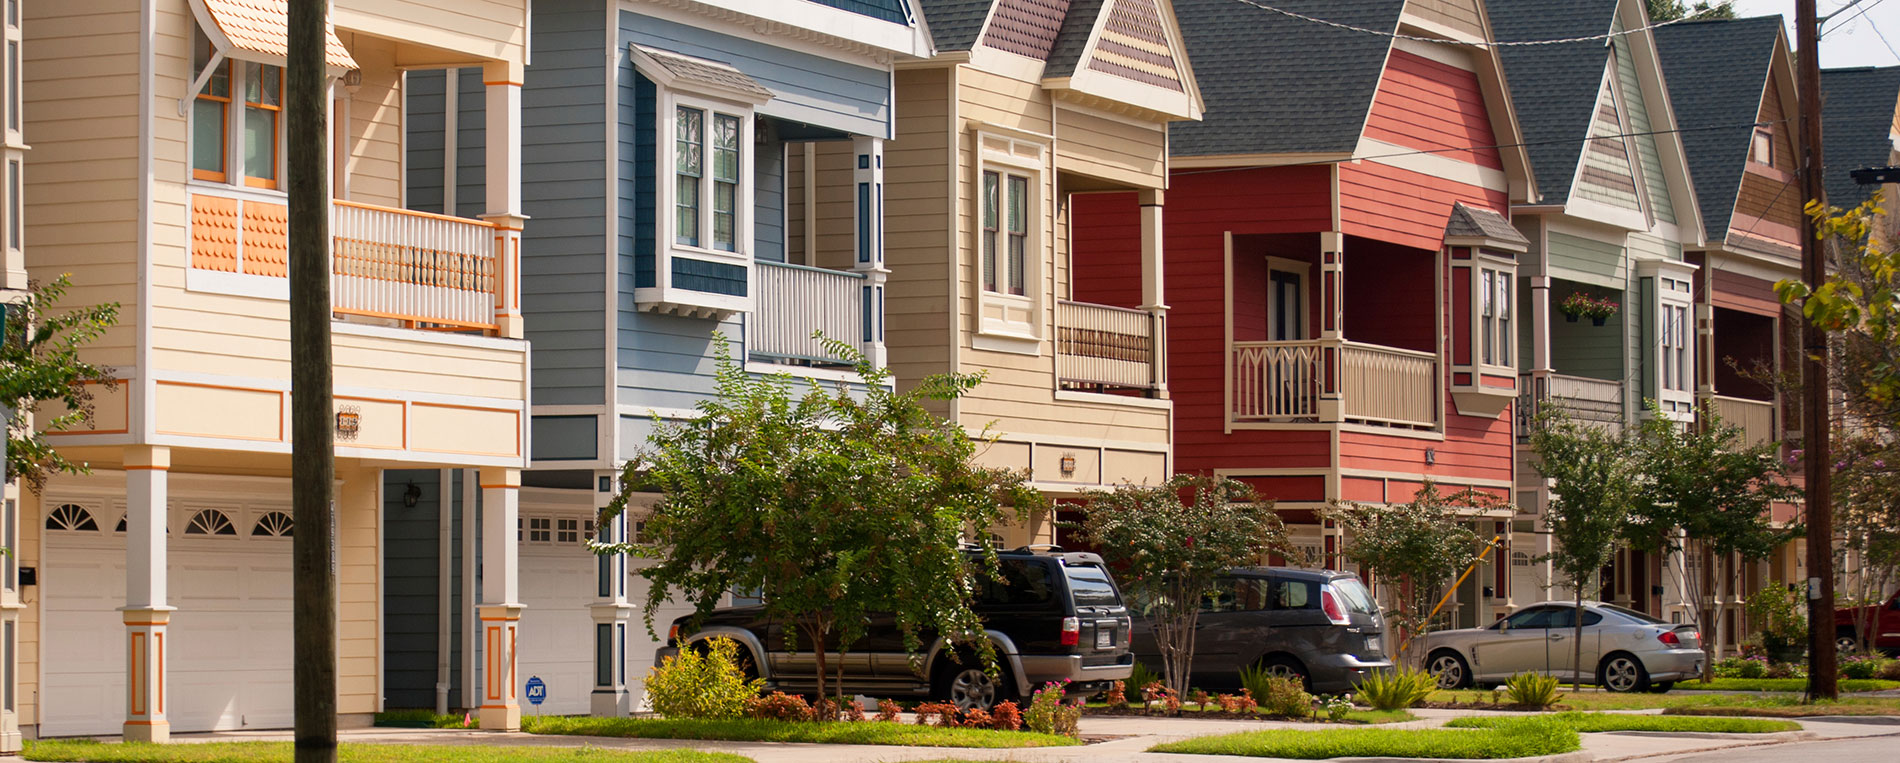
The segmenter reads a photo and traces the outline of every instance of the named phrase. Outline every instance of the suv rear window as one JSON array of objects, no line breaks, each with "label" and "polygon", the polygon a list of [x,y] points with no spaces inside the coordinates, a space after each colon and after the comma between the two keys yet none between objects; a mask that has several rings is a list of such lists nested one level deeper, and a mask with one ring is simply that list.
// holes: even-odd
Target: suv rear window
[{"label": "suv rear window", "polygon": [[1000,561],[999,571],[1003,580],[999,582],[986,576],[978,576],[980,586],[977,597],[978,604],[994,606],[1036,606],[1049,604],[1052,600],[1054,589],[1048,564],[1030,561],[1005,559]]},{"label": "suv rear window", "polygon": [[1122,604],[1122,600],[1105,570],[1094,565],[1065,565],[1064,569],[1068,578],[1074,603],[1079,606],[1113,606]]}]

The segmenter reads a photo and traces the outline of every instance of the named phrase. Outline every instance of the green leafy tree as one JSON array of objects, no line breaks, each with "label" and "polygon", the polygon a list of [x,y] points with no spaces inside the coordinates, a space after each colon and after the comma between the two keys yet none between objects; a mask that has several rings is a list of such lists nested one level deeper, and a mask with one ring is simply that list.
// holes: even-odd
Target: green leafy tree
[{"label": "green leafy tree", "polygon": [[1166,683],[1179,697],[1187,693],[1202,598],[1214,592],[1217,579],[1233,567],[1258,564],[1270,553],[1291,551],[1283,525],[1271,505],[1243,483],[1209,475],[1180,475],[1156,486],[1124,484],[1112,490],[1089,492],[1085,522],[1078,524],[1082,534],[1116,570],[1116,579],[1132,598],[1150,607],[1156,641],[1161,651]]},{"label": "green leafy tree", "polygon": [[[5,305],[4,334],[0,334],[0,411],[5,411],[7,473],[37,491],[51,473],[87,473],[86,466],[68,461],[47,442],[42,432],[63,431],[92,424],[92,384],[110,391],[117,387],[108,370],[81,359],[81,349],[98,338],[117,321],[117,303],[67,309],[58,307],[70,286],[70,278],[63,274],[52,282],[38,285],[19,300]],[[35,415],[44,403],[58,403],[66,409],[54,416],[38,415],[36,432]]]},{"label": "green leafy tree", "polygon": [[[1701,632],[1713,632],[1712,593],[1703,577],[1713,574],[1715,557],[1735,554],[1750,560],[1765,558],[1795,534],[1774,526],[1770,510],[1775,503],[1796,500],[1800,493],[1788,483],[1777,443],[1747,444],[1740,429],[1722,421],[1710,404],[1699,412],[1697,427],[1670,421],[1652,401],[1649,416],[1636,431],[1633,451],[1641,478],[1621,536],[1631,547],[1673,559],[1678,551],[1700,555],[1702,576],[1680,570]],[[1712,677],[1714,639],[1704,639],[1705,678]]]},{"label": "green leafy tree", "polygon": [[1574,643],[1577,669],[1572,689],[1580,689],[1582,671],[1582,603],[1586,586],[1609,560],[1625,528],[1639,495],[1640,462],[1628,435],[1569,418],[1560,408],[1551,408],[1539,415],[1530,438],[1538,472],[1549,482],[1549,502],[1544,521],[1557,542],[1549,556],[1555,570],[1571,582],[1576,604]]},{"label": "green leafy tree", "polygon": [[[864,383],[861,388],[801,386],[785,375],[764,376],[747,373],[720,338],[716,393],[698,404],[696,418],[657,423],[644,452],[624,466],[621,492],[602,513],[609,518],[625,512],[635,493],[661,494],[645,521],[642,544],[596,545],[599,553],[634,553],[656,561],[639,573],[651,584],[644,609],[647,628],[670,597],[689,601],[702,618],[731,591],[759,591],[766,617],[786,625],[816,656],[816,689],[825,697],[830,653],[843,653],[861,637],[872,612],[893,616],[908,653],[920,655],[925,634],[940,634],[995,672],[994,651],[970,602],[979,576],[999,576],[995,542],[988,530],[1004,521],[1008,504],[1024,517],[1045,507],[1020,473],[973,466],[973,458],[990,433],[975,435],[926,411],[925,401],[955,399],[979,384],[981,376],[957,374],[928,377],[904,394],[893,391],[889,375],[842,342],[825,340],[829,349],[851,359]],[[966,543],[980,549],[973,564]]]},{"label": "green leafy tree", "polygon": [[1428,481],[1408,504],[1381,505],[1335,502],[1321,512],[1325,518],[1334,520],[1345,532],[1344,557],[1369,569],[1380,580],[1399,590],[1399,608],[1387,616],[1405,634],[1397,653],[1403,655],[1409,643],[1429,630],[1437,607],[1461,573],[1476,562],[1487,546],[1460,515],[1459,507],[1491,508],[1503,505],[1498,499],[1477,491],[1464,491],[1447,496]]},{"label": "green leafy tree", "polygon": [[1648,0],[1647,5],[1650,18],[1653,23],[1672,21],[1690,17],[1701,19],[1733,19],[1735,15],[1733,7],[1726,3],[1713,3],[1703,0],[1691,4],[1675,0]]}]

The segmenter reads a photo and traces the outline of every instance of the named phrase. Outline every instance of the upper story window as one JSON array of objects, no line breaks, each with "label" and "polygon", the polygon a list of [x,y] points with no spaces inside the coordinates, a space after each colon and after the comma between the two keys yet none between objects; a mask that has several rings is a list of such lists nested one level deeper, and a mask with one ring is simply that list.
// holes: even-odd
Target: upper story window
[{"label": "upper story window", "polygon": [[1773,134],[1769,129],[1757,128],[1753,134],[1751,149],[1751,160],[1757,163],[1773,166],[1774,162],[1774,145]]},{"label": "upper story window", "polygon": [[678,105],[675,109],[674,131],[675,207],[675,242],[682,246],[705,247],[724,252],[738,252],[743,153],[750,143],[742,140],[748,118],[690,105]]},{"label": "upper story window", "polygon": [[5,111],[5,126],[11,143],[17,143],[21,126],[21,91],[20,50],[22,39],[20,21],[19,0],[6,0],[5,19],[5,47],[4,70],[0,72],[0,105]]},{"label": "upper story window", "polygon": [[1020,174],[985,170],[983,174],[983,218],[982,253],[985,290],[1021,296],[1026,294],[1030,182],[1028,177]]},{"label": "upper story window", "polygon": [[1478,267],[1477,299],[1480,362],[1485,365],[1510,366],[1513,362],[1513,349],[1516,343],[1514,320],[1513,284],[1515,273],[1513,268],[1486,261]]},{"label": "upper story window", "polygon": [[205,82],[193,99],[190,152],[193,179],[235,184],[274,189],[278,187],[282,133],[283,70],[277,66],[216,57],[209,39],[195,27],[193,78]]},{"label": "upper story window", "polygon": [[1675,392],[1689,392],[1691,385],[1691,374],[1689,366],[1688,319],[1689,306],[1665,302],[1661,307],[1660,315],[1661,373],[1661,385],[1664,390]]},{"label": "upper story window", "polygon": [[975,184],[978,238],[974,255],[978,260],[977,287],[979,345],[987,349],[1027,354],[1040,354],[1048,295],[1043,278],[1051,258],[1047,252],[1045,222],[1047,145],[1026,135],[985,130],[976,131],[972,139],[979,150],[974,175],[968,179]]}]

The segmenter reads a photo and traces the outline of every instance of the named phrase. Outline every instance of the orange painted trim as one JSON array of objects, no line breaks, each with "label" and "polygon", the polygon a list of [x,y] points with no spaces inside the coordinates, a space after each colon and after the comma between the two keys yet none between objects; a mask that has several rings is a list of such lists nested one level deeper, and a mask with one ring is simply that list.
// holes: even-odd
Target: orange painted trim
[{"label": "orange painted trim", "polygon": [[492,626],[487,629],[486,637],[487,645],[487,699],[499,701],[503,698],[498,685],[500,674],[497,651],[500,645],[499,640],[501,626]]},{"label": "orange painted trim", "polygon": [[493,622],[516,623],[520,621],[520,617],[508,618],[505,617],[501,618],[478,618],[483,622]]},{"label": "orange painted trim", "polygon": [[246,187],[259,188],[274,190],[279,188],[278,181],[274,179],[245,176],[244,183]]},{"label": "orange painted trim", "polygon": [[153,675],[156,682],[157,704],[157,714],[163,715],[165,711],[164,707],[165,687],[165,661],[164,632],[155,633],[155,643],[157,664]]},{"label": "orange painted trim", "polygon": [[169,622],[127,622],[123,625],[130,626],[149,627],[168,626]]},{"label": "orange painted trim", "polygon": [[492,331],[498,328],[498,324],[488,323],[478,323],[450,320],[434,317],[403,313],[391,313],[345,308],[333,308],[332,312],[339,314],[355,315],[400,320],[417,321],[482,330]]},{"label": "orange painted trim", "polygon": [[518,630],[510,628],[508,636],[509,640],[509,650],[507,657],[509,664],[509,689],[508,696],[510,700],[516,699],[516,686],[518,685],[516,649]]},{"label": "orange painted trim", "polygon": [[128,714],[136,716],[149,715],[142,701],[141,685],[145,681],[141,676],[143,642],[146,634],[135,632],[130,635],[128,658]]},{"label": "orange painted trim", "polygon": [[128,720],[123,722],[123,725],[134,726],[169,726],[169,721],[140,721]]},{"label": "orange painted trim", "polygon": [[284,423],[284,411],[288,394],[287,391],[192,382],[165,380],[157,380],[154,386],[179,386],[234,391],[267,393],[276,395],[278,403],[277,427],[278,433],[275,438],[249,437],[239,437],[224,435],[216,435],[161,429],[156,429],[156,433],[241,441],[272,442],[281,442],[285,440]]},{"label": "orange painted trim", "polygon": [[509,85],[510,86],[521,87],[522,83],[506,80],[488,81],[484,80],[483,85],[486,86]]},{"label": "orange painted trim", "polygon": [[[119,396],[125,415],[125,419],[128,423],[127,428],[108,430],[91,429],[85,430],[71,430],[51,431],[43,433],[48,436],[106,435],[111,434],[129,434],[130,415],[129,410],[130,390],[126,389],[126,394]],[[80,385],[102,385],[106,382],[97,380],[82,381]],[[115,384],[122,385],[130,384],[130,379],[116,378],[112,380]]]}]

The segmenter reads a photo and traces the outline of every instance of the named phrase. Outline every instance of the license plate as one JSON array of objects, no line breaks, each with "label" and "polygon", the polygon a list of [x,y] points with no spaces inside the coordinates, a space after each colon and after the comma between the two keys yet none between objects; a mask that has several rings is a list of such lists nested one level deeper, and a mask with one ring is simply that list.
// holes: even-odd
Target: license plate
[{"label": "license plate", "polygon": [[1379,636],[1366,637],[1366,650],[1370,653],[1382,653],[1382,643]]},{"label": "license plate", "polygon": [[1099,628],[1096,633],[1096,648],[1101,649],[1110,648],[1114,646],[1114,640],[1115,632],[1113,628]]}]

